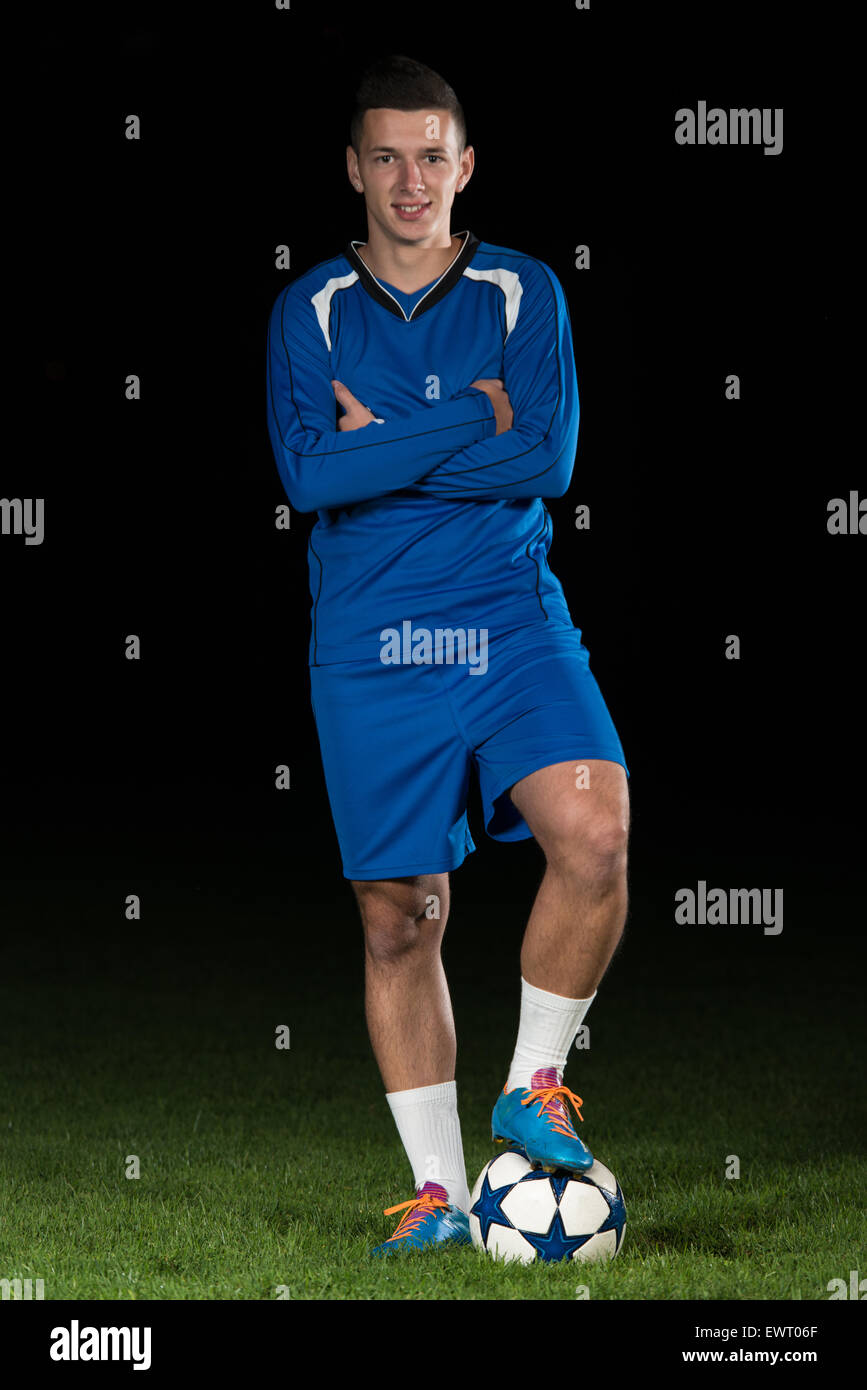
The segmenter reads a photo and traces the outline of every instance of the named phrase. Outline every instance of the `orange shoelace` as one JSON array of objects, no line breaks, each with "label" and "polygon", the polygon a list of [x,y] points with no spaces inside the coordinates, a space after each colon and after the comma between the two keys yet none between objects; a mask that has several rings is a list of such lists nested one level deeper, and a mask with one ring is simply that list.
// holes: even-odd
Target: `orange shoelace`
[{"label": "orange shoelace", "polygon": [[391,1241],[413,1233],[425,1218],[429,1212],[438,1208],[448,1209],[449,1203],[433,1196],[428,1192],[419,1197],[384,1210],[383,1215],[391,1215],[406,1208],[405,1213],[393,1235],[387,1239]]},{"label": "orange shoelace", "polygon": [[520,1103],[527,1105],[537,1100],[541,1102],[541,1114],[545,1115],[549,1120],[553,1129],[564,1136],[572,1138],[577,1136],[565,1106],[565,1100],[570,1100],[574,1106],[579,1119],[584,1121],[579,1107],[583,1104],[582,1098],[563,1085],[530,1090]]}]

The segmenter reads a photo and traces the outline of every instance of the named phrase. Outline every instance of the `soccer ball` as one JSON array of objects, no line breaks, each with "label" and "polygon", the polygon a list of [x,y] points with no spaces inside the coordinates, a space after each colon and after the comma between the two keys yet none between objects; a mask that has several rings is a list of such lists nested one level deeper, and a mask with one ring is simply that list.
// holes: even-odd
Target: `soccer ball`
[{"label": "soccer ball", "polygon": [[472,1243],[493,1256],[529,1263],[537,1259],[590,1261],[614,1257],[622,1244],[626,1215],[622,1192],[614,1175],[598,1160],[582,1175],[561,1171],[551,1174],[534,1168],[522,1153],[510,1150],[495,1157],[482,1170],[472,1191],[469,1220]]}]

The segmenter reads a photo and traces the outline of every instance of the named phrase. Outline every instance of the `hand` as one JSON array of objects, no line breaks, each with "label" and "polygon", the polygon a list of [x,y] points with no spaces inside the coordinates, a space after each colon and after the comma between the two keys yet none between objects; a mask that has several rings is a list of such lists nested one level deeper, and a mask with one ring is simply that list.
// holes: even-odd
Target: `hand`
[{"label": "hand", "polygon": [[376,417],[356,398],[347,387],[337,380],[332,380],[331,384],[338,404],[342,406],[346,413],[338,419],[338,430],[343,431],[361,428],[374,421]]},{"label": "hand", "polygon": [[512,428],[514,416],[508,395],[504,388],[503,381],[499,379],[483,379],[472,382],[471,386],[483,390],[491,399],[495,413],[497,435]]}]

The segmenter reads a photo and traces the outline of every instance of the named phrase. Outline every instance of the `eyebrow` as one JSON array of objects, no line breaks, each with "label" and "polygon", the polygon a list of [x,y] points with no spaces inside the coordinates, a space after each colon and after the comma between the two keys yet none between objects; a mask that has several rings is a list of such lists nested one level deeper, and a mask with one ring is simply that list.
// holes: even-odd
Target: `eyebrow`
[{"label": "eyebrow", "polygon": [[[440,145],[434,145],[423,148],[422,153],[443,153],[447,152],[447,147]],[[391,147],[380,146],[371,148],[370,153],[386,153],[397,154],[401,152]]]}]

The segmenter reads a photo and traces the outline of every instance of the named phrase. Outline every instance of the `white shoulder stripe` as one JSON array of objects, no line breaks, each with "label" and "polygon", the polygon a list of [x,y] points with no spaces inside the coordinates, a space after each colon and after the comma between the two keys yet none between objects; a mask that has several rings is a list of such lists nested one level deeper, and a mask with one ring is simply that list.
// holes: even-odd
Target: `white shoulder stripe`
[{"label": "white shoulder stripe", "polygon": [[463,271],[463,275],[478,281],[488,281],[499,287],[504,293],[506,305],[507,338],[513,329],[517,320],[523,290],[518,273],[502,268],[480,270],[469,266]]},{"label": "white shoulder stripe", "polygon": [[360,278],[355,270],[350,273],[341,277],[334,277],[328,280],[322,290],[318,291],[311,299],[319,324],[330,353],[332,347],[328,327],[329,323],[331,299],[337,290],[348,287]]}]

